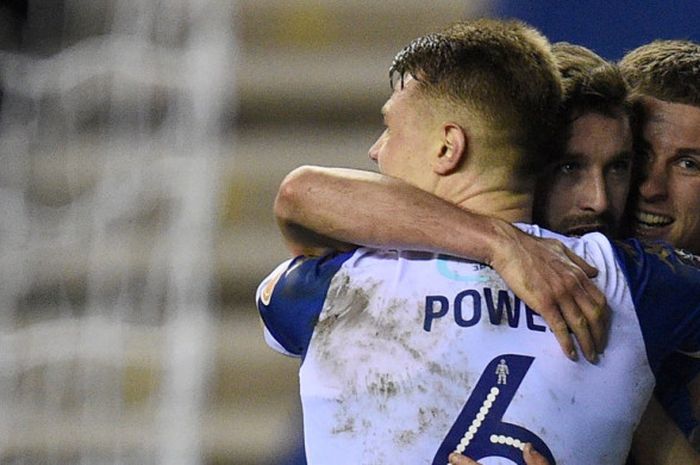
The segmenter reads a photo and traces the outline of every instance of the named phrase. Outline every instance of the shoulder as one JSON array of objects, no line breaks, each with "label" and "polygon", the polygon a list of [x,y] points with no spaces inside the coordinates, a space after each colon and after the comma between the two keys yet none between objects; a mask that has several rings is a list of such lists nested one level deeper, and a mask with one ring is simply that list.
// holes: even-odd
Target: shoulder
[{"label": "shoulder", "polygon": [[552,239],[560,242],[601,271],[612,270],[616,269],[616,258],[611,242],[605,235],[595,232],[579,237],[566,236],[540,227],[536,225],[518,223],[516,226],[528,234],[545,239]]},{"label": "shoulder", "polygon": [[329,288],[333,279],[344,264],[353,258],[354,252],[328,254],[321,257],[312,257],[300,256],[281,264],[261,282],[256,293],[257,308],[265,326],[267,343],[275,349],[290,355],[303,356],[313,328],[324,305]]},{"label": "shoulder", "polygon": [[617,257],[626,275],[632,278],[641,276],[648,279],[667,281],[672,280],[682,284],[686,283],[691,285],[700,283],[700,262],[697,257],[681,250],[675,249],[669,244],[662,241],[656,241],[646,242],[635,239],[614,241],[613,246]]},{"label": "shoulder", "polygon": [[613,246],[622,270],[629,284],[630,292],[648,348],[662,357],[667,357],[674,349],[694,353],[700,352],[700,268],[691,264],[688,254],[680,253],[667,243],[659,241],[645,242],[633,238],[622,241],[615,241]]}]

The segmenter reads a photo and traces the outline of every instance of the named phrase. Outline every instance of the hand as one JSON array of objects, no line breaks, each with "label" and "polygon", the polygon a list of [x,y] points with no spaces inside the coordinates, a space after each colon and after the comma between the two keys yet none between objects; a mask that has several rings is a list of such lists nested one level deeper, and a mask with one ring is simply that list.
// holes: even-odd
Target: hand
[{"label": "hand", "polygon": [[[528,443],[524,447],[523,455],[526,465],[552,465]],[[465,456],[453,452],[449,457],[449,463],[452,465],[480,465],[479,463]]]},{"label": "hand", "polygon": [[558,241],[531,236],[510,225],[505,225],[499,232],[498,245],[493,248],[493,255],[490,264],[503,278],[516,295],[543,318],[550,327],[566,355],[573,360],[577,360],[577,353],[568,328],[573,332],[587,360],[594,364],[606,346],[610,313],[604,294],[594,285],[590,278],[597,276],[597,270]]}]

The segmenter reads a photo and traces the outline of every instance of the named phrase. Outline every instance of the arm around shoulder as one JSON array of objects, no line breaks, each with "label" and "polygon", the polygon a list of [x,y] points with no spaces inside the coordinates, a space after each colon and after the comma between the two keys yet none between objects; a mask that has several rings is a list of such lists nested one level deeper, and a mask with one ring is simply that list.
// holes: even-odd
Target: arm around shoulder
[{"label": "arm around shoulder", "polygon": [[296,252],[312,249],[347,247],[351,244],[381,248],[407,249],[450,254],[489,263],[496,244],[493,223],[502,221],[469,212],[401,180],[377,173],[351,169],[303,166],[291,172],[282,182],[275,203],[275,215],[290,247]]},{"label": "arm around shoulder", "polygon": [[319,256],[334,250],[346,251],[355,248],[352,244],[339,238],[334,232],[339,226],[338,212],[344,209],[343,202],[348,199],[339,191],[341,178],[334,173],[337,169],[308,166],[302,166],[289,173],[281,183],[274,204],[274,213],[280,229],[284,237],[287,247],[293,255]]}]

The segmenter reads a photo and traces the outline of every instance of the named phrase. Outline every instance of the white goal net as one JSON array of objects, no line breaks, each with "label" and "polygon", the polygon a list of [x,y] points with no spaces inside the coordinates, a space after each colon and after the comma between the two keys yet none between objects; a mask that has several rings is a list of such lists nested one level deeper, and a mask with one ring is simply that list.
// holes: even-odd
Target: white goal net
[{"label": "white goal net", "polygon": [[232,22],[234,2],[210,0],[65,0],[61,2],[29,2],[29,26],[37,17],[60,29],[59,40],[47,53],[4,52],[0,58],[5,93],[0,114],[0,213],[0,464],[136,464],[191,465],[203,463],[203,408],[213,365],[211,294],[220,159],[223,153],[222,120],[233,98],[236,45]]}]

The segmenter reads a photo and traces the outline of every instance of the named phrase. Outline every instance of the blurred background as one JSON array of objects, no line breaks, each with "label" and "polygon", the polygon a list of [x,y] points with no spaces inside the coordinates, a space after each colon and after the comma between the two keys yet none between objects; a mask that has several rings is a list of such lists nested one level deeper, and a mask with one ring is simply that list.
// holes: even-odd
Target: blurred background
[{"label": "blurred background", "polygon": [[380,106],[390,93],[387,69],[394,54],[413,38],[463,18],[480,15],[520,16],[536,24],[555,41],[564,39],[588,45],[611,59],[655,37],[697,37],[698,7],[691,2],[668,3],[661,17],[640,2],[605,2],[358,0],[0,0],[0,328],[0,464],[86,464],[238,465],[299,463],[301,424],[297,387],[298,361],[280,356],[265,346],[254,304],[255,286],[287,255],[273,221],[272,205],[277,186],[287,172],[303,163],[373,169],[365,153],[381,130]]}]

